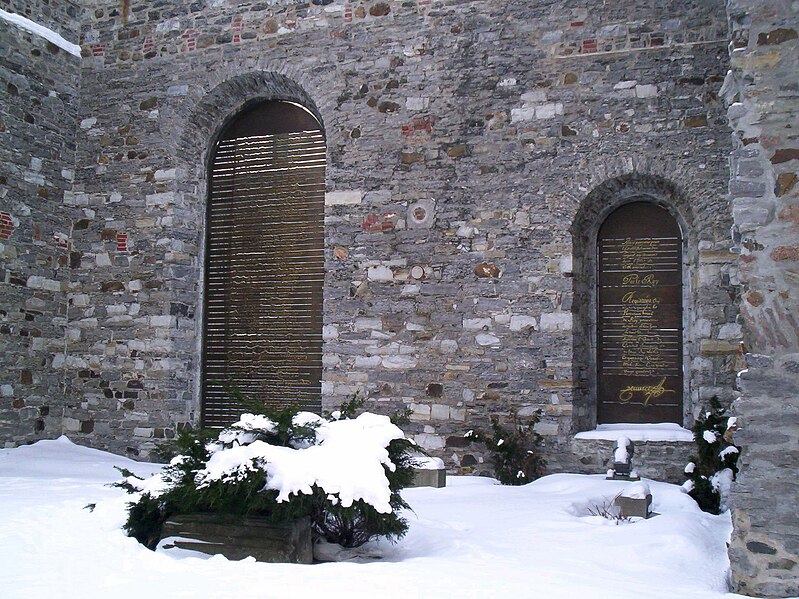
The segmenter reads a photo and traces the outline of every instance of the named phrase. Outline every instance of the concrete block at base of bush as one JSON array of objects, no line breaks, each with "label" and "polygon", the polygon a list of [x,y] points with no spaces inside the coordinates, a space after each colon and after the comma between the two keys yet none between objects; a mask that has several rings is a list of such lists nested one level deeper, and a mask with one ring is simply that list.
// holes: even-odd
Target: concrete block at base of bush
[{"label": "concrete block at base of bush", "polygon": [[272,523],[263,518],[255,517],[241,517],[219,514],[198,514],[176,515],[167,519],[163,526],[159,547],[166,550],[173,548],[197,551],[208,554],[221,554],[231,560],[240,560],[252,555],[257,561],[276,563],[299,563],[308,564],[313,562],[313,553],[310,520],[305,518],[289,523]]}]

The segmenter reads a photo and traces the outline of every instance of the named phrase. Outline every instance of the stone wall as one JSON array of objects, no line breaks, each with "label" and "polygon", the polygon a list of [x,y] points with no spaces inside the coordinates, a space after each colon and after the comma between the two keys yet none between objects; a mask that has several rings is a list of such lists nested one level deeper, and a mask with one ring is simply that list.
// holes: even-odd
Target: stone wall
[{"label": "stone wall", "polygon": [[0,8],[10,13],[23,16],[41,25],[54,31],[72,43],[79,43],[83,13],[82,3],[78,0],[0,0]]},{"label": "stone wall", "polygon": [[[80,442],[146,458],[159,440],[198,422],[203,249],[208,149],[223,125],[249,101],[271,98],[294,100],[311,109],[325,125],[328,147],[326,238],[324,401],[328,410],[358,392],[377,410],[411,409],[410,433],[454,472],[489,473],[482,448],[468,444],[462,434],[496,414],[506,419],[544,410],[541,425],[550,470],[604,471],[610,443],[573,439],[574,432],[594,427],[593,244],[601,219],[627,198],[645,196],[668,207],[685,233],[685,425],[713,394],[729,403],[739,369],[737,411],[741,419],[742,471],[735,489],[735,532],[731,552],[739,592],[773,595],[796,594],[799,536],[795,519],[799,373],[797,313],[797,181],[796,104],[797,6],[786,0],[727,0],[675,0],[602,4],[573,0],[472,2],[459,0],[273,0],[261,3],[208,0],[193,2],[0,0],[0,8],[29,17],[82,45],[83,60],[0,20],[0,439],[10,446],[65,432]],[[642,473],[678,482],[689,446],[648,442],[639,446],[636,464]],[[732,138],[717,93],[729,65],[733,69],[724,86]],[[738,352],[742,333],[747,361]]]},{"label": "stone wall", "polygon": [[727,7],[731,25],[731,72],[725,87],[734,144],[731,160],[730,195],[734,219],[733,238],[739,252],[738,271],[742,293],[741,310],[747,351],[746,368],[739,377],[740,398],[733,405],[742,427],[735,439],[742,447],[741,472],[734,488],[734,535],[730,552],[737,591],[745,594],[786,597],[799,595],[799,520],[795,514],[799,495],[799,365],[799,191],[799,153],[797,105],[799,98],[799,73],[796,67],[799,54],[799,4],[785,1],[730,0]]},{"label": "stone wall", "polygon": [[635,191],[669,204],[686,228],[686,282],[692,298],[686,310],[687,423],[704,399],[714,394],[731,399],[739,335],[733,307],[725,189],[730,138],[717,94],[726,70],[727,26],[722,2],[619,3],[593,12],[585,2],[273,2],[239,6],[238,2],[92,2],[83,30],[83,82],[75,189],[64,197],[65,208],[82,211],[70,240],[81,259],[71,278],[67,344],[50,361],[63,375],[68,397],[67,431],[83,442],[146,457],[156,440],[197,419],[203,230],[207,149],[222,125],[248,101],[267,97],[296,99],[318,113],[326,129],[329,156],[327,176],[324,401],[329,410],[356,392],[368,396],[373,410],[412,409],[410,431],[420,443],[462,473],[487,470],[479,447],[464,446],[462,433],[496,415],[545,413],[540,426],[553,466],[571,461],[571,434],[595,424],[591,392],[590,331],[581,306],[592,286],[581,269],[600,215]]},{"label": "stone wall", "polygon": [[[60,435],[66,403],[60,373],[51,368],[53,358],[65,345],[64,329],[67,319],[67,292],[77,260],[71,244],[73,213],[62,206],[63,196],[71,190],[74,175],[80,60],[40,37],[0,20],[0,354],[3,366],[0,370],[0,438],[7,446]],[[77,43],[77,11],[75,2],[58,2],[42,21]],[[40,15],[48,2],[6,2],[0,3],[3,10]]]}]

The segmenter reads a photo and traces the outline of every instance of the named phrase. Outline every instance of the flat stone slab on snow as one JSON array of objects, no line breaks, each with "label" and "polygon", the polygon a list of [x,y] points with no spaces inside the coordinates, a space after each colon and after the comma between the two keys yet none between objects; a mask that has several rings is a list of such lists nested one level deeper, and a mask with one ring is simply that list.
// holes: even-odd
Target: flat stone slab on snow
[{"label": "flat stone slab on snow", "polygon": [[196,551],[211,555],[220,554],[231,560],[240,560],[250,556],[261,562],[309,564],[313,562],[313,553],[310,522],[307,518],[292,523],[280,524],[270,523],[265,518],[251,517],[240,517],[218,514],[198,514],[177,515],[169,518],[163,526],[159,548],[168,551],[174,548]]}]

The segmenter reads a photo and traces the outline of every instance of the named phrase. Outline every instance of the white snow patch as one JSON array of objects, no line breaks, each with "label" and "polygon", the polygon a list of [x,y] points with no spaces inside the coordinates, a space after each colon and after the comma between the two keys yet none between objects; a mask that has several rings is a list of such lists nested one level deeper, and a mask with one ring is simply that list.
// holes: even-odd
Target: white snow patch
[{"label": "white snow patch", "polygon": [[716,434],[712,431],[706,429],[703,433],[703,438],[707,443],[711,444],[715,442],[716,442],[717,438]]},{"label": "white snow patch", "polygon": [[723,512],[729,510],[729,502],[734,475],[731,469],[727,468],[715,473],[710,479],[712,487],[720,493],[720,510]]},{"label": "white snow patch", "polygon": [[[10,599],[31,597],[140,599],[144,597],[260,597],[293,594],[315,598],[321,591],[326,597],[406,599],[410,597],[510,597],[649,599],[726,599],[729,568],[726,546],[731,530],[730,513],[716,516],[704,513],[676,486],[648,480],[657,517],[618,527],[605,519],[577,516],[576,508],[611,500],[630,483],[604,480],[603,476],[561,474],[548,476],[521,487],[500,486],[490,478],[449,476],[445,488],[413,488],[402,491],[413,510],[405,513],[411,529],[397,544],[382,541],[366,544],[363,550],[383,558],[376,563],[264,564],[250,559],[234,562],[221,557],[178,555],[175,550],[152,552],[125,535],[121,528],[131,496],[106,484],[120,479],[114,465],[125,467],[141,476],[150,476],[155,466],[79,446],[64,438],[11,449],[0,449],[0,563],[5,574],[1,595]],[[97,504],[93,512],[83,508],[89,503]]]},{"label": "white snow patch", "polygon": [[41,37],[51,42],[60,48],[77,57],[81,58],[81,50],[80,46],[68,41],[59,34],[23,16],[0,9],[0,19],[4,20],[23,29]]},{"label": "white snow patch", "polygon": [[337,495],[345,508],[357,500],[363,500],[382,513],[391,513],[389,483],[382,465],[393,471],[395,467],[389,458],[386,448],[391,440],[405,437],[402,431],[390,422],[389,417],[365,413],[354,419],[326,422],[311,414],[294,422],[319,424],[315,434],[320,444],[298,449],[276,446],[257,440],[245,445],[214,451],[205,468],[197,473],[196,479],[199,486],[217,480],[235,479],[261,467],[265,467],[267,478],[266,488],[278,491],[277,502],[289,501],[291,495],[312,493],[312,487],[316,485],[328,493]]},{"label": "white snow patch", "polygon": [[413,458],[414,467],[423,470],[440,470],[445,468],[445,464],[441,458],[433,457],[422,456]]},{"label": "white snow patch", "polygon": [[693,433],[676,424],[670,423],[648,424],[623,424],[599,424],[595,430],[577,433],[574,438],[587,440],[596,439],[616,441],[624,436],[632,441],[693,442]]},{"label": "white snow patch", "polygon": [[651,491],[649,486],[646,482],[640,481],[627,486],[620,494],[621,497],[636,499],[646,499],[647,495],[651,495]]},{"label": "white snow patch", "polygon": [[617,463],[625,463],[629,460],[629,455],[627,449],[628,445],[631,443],[630,439],[624,436],[618,437],[617,443],[618,447],[614,450],[614,461]]}]

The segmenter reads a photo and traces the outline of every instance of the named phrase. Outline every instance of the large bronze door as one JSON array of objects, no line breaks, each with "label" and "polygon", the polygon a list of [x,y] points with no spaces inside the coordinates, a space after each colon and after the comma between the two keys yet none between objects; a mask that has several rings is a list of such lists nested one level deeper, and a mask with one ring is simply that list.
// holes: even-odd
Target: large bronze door
[{"label": "large bronze door", "polygon": [[319,412],[321,408],[322,332],[324,265],[324,203],[326,148],[322,127],[306,109],[288,102],[266,101],[244,112],[225,129],[212,151],[207,229],[204,346],[202,381],[202,422],[205,427],[223,427],[235,421],[243,410],[236,397],[259,402],[271,409],[291,407]]},{"label": "large bronze door", "polygon": [[678,224],[666,210],[650,202],[635,202],[622,206],[609,215],[599,231],[597,246],[598,259],[597,292],[598,304],[597,325],[597,423],[635,423],[682,422],[683,369],[682,332],[682,242]]}]

